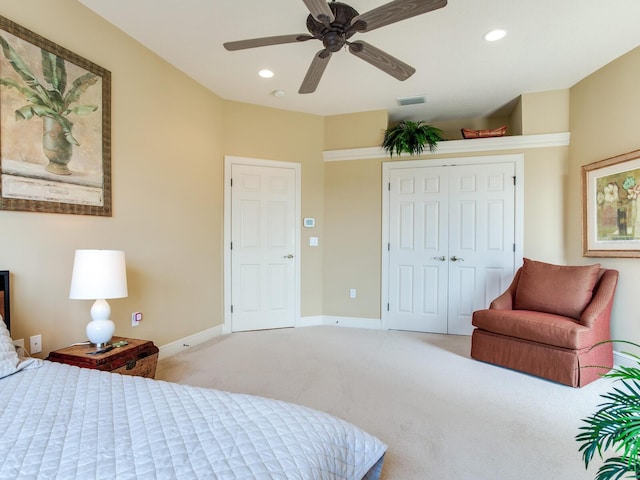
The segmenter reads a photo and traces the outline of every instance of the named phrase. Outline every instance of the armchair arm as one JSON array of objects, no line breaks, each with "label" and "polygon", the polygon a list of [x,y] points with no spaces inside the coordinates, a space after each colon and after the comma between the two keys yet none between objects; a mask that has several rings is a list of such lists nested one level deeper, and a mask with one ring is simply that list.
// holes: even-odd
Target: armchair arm
[{"label": "armchair arm", "polygon": [[[590,302],[581,315],[579,323],[590,328],[597,328],[600,319],[605,317],[609,318],[614,295],[616,289],[618,278],[618,271],[609,269],[605,270],[599,281],[597,288]],[[609,321],[602,327],[609,331]]]},{"label": "armchair arm", "polygon": [[515,297],[516,288],[520,278],[521,273],[521,269],[519,269],[513,279],[508,289],[490,303],[489,309],[508,310],[512,310]]}]

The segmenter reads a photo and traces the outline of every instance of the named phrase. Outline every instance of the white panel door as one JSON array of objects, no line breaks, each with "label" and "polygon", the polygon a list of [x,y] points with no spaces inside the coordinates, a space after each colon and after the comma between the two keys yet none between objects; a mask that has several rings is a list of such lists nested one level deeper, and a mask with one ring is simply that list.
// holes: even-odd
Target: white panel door
[{"label": "white panel door", "polygon": [[389,285],[390,328],[394,329],[446,333],[447,328],[448,240],[448,167],[428,167],[390,170],[390,202],[389,217],[390,229],[389,256],[390,260]]},{"label": "white panel door", "polygon": [[394,329],[440,333],[471,334],[471,317],[474,310],[484,308],[507,287],[513,276],[515,265],[514,245],[515,241],[515,188],[514,184],[515,164],[503,163],[476,165],[404,168],[390,169],[389,216],[389,288],[388,327]]},{"label": "white panel door", "polygon": [[232,313],[231,330],[238,331],[290,327],[295,326],[295,244],[296,240],[295,223],[295,170],[287,168],[232,164],[231,208],[231,293]]},{"label": "white panel door", "polygon": [[474,310],[486,308],[492,300],[505,290],[513,277],[515,266],[515,188],[514,183],[515,165],[511,163],[496,163],[496,164],[451,166],[449,172],[449,287],[448,333],[468,335],[472,333],[471,318]]}]

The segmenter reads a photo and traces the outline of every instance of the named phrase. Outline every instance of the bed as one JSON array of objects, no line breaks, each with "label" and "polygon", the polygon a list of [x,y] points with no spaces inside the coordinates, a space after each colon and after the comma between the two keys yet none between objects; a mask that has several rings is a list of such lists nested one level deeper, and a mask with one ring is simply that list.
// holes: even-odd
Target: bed
[{"label": "bed", "polygon": [[349,423],[319,411],[281,401],[87,369],[35,359],[19,359],[4,323],[0,323],[0,479],[301,479],[379,479],[387,446],[381,441]]}]

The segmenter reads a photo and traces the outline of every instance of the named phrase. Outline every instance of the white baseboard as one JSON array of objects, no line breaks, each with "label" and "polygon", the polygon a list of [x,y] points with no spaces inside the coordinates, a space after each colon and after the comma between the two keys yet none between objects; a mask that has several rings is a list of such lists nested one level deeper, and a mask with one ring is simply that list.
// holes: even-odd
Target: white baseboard
[{"label": "white baseboard", "polygon": [[614,365],[617,366],[631,367],[638,368],[638,360],[631,356],[623,352],[613,351],[614,359]]},{"label": "white baseboard", "polygon": [[353,317],[331,316],[310,316],[308,317],[302,317],[298,323],[297,327],[324,325],[331,325],[356,328],[375,329],[381,329],[381,319],[374,319]]},{"label": "white baseboard", "polygon": [[354,317],[325,316],[324,316],[324,325],[331,325],[355,328],[374,329],[381,330],[381,319],[358,318]]},{"label": "white baseboard", "polygon": [[324,325],[324,317],[321,315],[317,316],[312,316],[302,317],[297,321],[296,327],[304,327]]},{"label": "white baseboard", "polygon": [[[332,325],[356,328],[381,329],[381,319],[372,319],[349,317],[325,316],[309,316],[300,318],[296,327],[303,327],[323,325]],[[229,333],[224,331],[224,325],[219,325],[214,327],[180,339],[165,345],[159,347],[159,359],[168,357],[195,346],[213,338]]]},{"label": "white baseboard", "polygon": [[223,334],[223,324],[215,327],[205,330],[170,343],[159,347],[159,359],[165,358],[176,354],[180,352]]}]

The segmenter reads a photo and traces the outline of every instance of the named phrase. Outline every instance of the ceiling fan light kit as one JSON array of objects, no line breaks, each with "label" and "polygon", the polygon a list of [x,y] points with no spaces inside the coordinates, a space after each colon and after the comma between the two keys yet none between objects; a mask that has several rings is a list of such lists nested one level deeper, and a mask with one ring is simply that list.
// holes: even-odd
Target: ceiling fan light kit
[{"label": "ceiling fan light kit", "polygon": [[369,43],[359,40],[351,42],[349,38],[358,33],[363,33],[447,6],[447,0],[395,0],[361,14],[345,3],[333,1],[329,4],[324,0],[302,0],[310,13],[306,22],[308,34],[293,34],[259,38],[229,42],[222,44],[227,50],[232,51],[267,46],[300,42],[310,40],[320,40],[325,47],[314,56],[299,90],[301,94],[311,93],[315,91],[333,53],[339,52],[345,45],[350,53],[397,79],[401,81],[405,80],[415,73],[414,68]]}]

